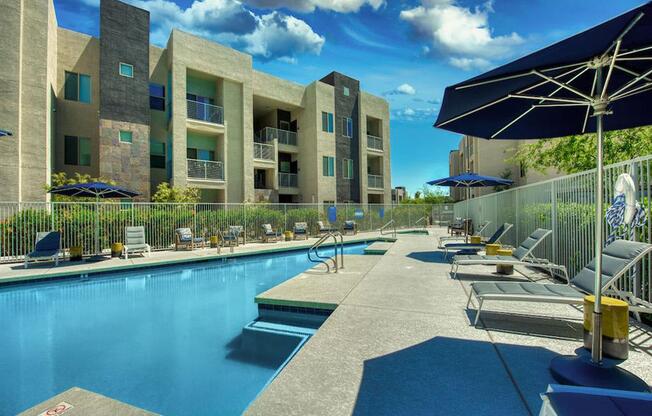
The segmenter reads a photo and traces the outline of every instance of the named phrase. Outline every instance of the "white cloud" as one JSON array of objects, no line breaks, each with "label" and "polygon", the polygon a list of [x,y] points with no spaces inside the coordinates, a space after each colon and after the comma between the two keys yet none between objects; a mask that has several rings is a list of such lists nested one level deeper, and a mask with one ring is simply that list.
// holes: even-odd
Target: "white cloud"
[{"label": "white cloud", "polygon": [[376,10],[385,4],[385,0],[243,0],[243,2],[254,7],[259,8],[268,9],[285,8],[301,12],[313,12],[316,8],[327,11],[332,11],[340,13],[345,13],[358,12],[361,7],[368,5]]},{"label": "white cloud", "polygon": [[400,109],[394,110],[391,115],[393,119],[403,120],[408,121],[423,120],[430,119],[434,119],[439,109],[435,107],[413,108],[408,106]]},{"label": "white cloud", "polygon": [[493,10],[491,0],[473,9],[459,5],[456,0],[421,0],[421,5],[410,9],[403,10],[400,14],[401,19],[411,24],[413,29],[418,36],[428,41],[430,45],[423,47],[423,52],[427,54],[435,52],[449,57],[449,63],[459,68],[468,69],[490,65],[490,60],[509,56],[515,47],[525,42],[521,36],[514,32],[505,35],[495,36],[489,24],[489,15]]},{"label": "white cloud", "polygon": [[261,15],[257,15],[236,0],[196,0],[188,7],[183,9],[172,0],[125,0],[132,4],[149,11],[152,32],[151,39],[153,43],[164,46],[172,29],[176,28],[222,43],[240,48],[249,53],[269,60],[276,59],[293,62],[297,55],[304,53],[320,54],[325,38],[315,33],[307,23],[300,19],[277,12]]},{"label": "white cloud", "polygon": [[390,91],[385,92],[384,95],[415,95],[416,93],[416,89],[412,86],[409,84],[405,83],[400,85],[396,88]]}]

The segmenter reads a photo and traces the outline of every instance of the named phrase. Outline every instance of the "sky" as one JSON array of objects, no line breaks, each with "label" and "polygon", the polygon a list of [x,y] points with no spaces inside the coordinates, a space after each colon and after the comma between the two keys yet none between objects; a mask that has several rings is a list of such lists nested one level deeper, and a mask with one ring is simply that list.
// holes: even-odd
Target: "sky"
[{"label": "sky", "polygon": [[[407,186],[411,195],[429,180],[448,175],[448,154],[457,147],[460,136],[433,127],[445,87],[486,71],[600,23],[639,5],[643,0],[266,0],[123,0],[150,11],[152,43],[165,47],[171,28],[180,28],[253,55],[256,69],[306,85],[335,70],[360,80],[362,90],[384,96],[390,104],[392,186]],[[99,32],[99,0],[54,0],[59,26],[96,36]]]}]

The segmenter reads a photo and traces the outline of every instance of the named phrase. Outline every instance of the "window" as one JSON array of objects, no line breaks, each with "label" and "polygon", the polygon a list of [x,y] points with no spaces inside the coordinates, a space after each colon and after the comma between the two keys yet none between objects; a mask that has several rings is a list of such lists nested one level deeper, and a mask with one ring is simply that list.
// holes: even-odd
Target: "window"
[{"label": "window", "polygon": [[196,148],[187,148],[187,158],[190,159],[209,161],[215,161],[215,152],[211,150],[200,149]]},{"label": "window", "polygon": [[64,96],[66,100],[77,101],[85,103],[91,103],[91,80],[89,75],[79,74],[65,71],[65,79]]},{"label": "window", "polygon": [[326,112],[322,112],[322,131],[326,132],[331,133],[334,131],[333,127],[334,121],[333,114],[331,113]]},{"label": "window", "polygon": [[149,96],[150,109],[152,109],[161,111],[165,111],[165,86],[159,84],[153,83],[149,83],[149,92],[150,98]]},{"label": "window", "polygon": [[134,74],[133,73],[133,65],[121,62],[119,65],[119,74],[124,77],[133,78]]},{"label": "window", "polygon": [[348,87],[344,86],[343,89],[343,94],[344,96],[348,96],[350,95],[350,91]]},{"label": "window", "polygon": [[323,156],[323,176],[331,176],[331,177],[335,176],[334,161],[334,157]]},{"label": "window", "polygon": [[291,171],[291,162],[289,161],[281,161],[279,164],[279,168],[280,172],[285,173],[290,173]]},{"label": "window", "polygon": [[348,117],[344,117],[346,118],[343,118],[343,125],[342,123],[344,137],[351,138],[353,137],[353,122],[352,118]]},{"label": "window", "polygon": [[286,121],[279,121],[279,128],[280,130],[284,130],[289,131],[290,129],[290,123]]},{"label": "window", "polygon": [[64,136],[64,164],[68,165],[89,166],[91,165],[91,157],[90,140],[89,138],[73,136]]},{"label": "window", "polygon": [[351,159],[343,159],[342,162],[342,166],[343,178],[346,179],[352,179],[354,174],[353,171],[353,160]]},{"label": "window", "polygon": [[165,142],[159,142],[154,140],[150,140],[150,168],[157,168],[164,169],[166,168],[165,159]]},{"label": "window", "polygon": [[119,134],[119,138],[120,142],[127,143],[132,143],[133,135],[131,131],[121,130],[120,130]]}]

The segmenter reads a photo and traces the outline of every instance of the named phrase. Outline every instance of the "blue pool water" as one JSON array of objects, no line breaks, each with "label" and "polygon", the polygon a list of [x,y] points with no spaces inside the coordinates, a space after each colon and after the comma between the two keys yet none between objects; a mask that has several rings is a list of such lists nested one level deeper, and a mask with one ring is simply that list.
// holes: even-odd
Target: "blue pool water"
[{"label": "blue pool water", "polygon": [[[151,411],[168,415],[240,414],[262,389],[299,343],[295,340],[273,344],[278,351],[259,355],[251,351],[251,341],[242,343],[242,327],[257,317],[257,308],[253,300],[256,295],[311,267],[304,251],[293,251],[219,261],[198,263],[100,275],[85,280],[75,279],[0,288],[0,415],[13,415],[74,386],[81,387]],[[346,246],[345,253],[362,255],[365,244]]]}]

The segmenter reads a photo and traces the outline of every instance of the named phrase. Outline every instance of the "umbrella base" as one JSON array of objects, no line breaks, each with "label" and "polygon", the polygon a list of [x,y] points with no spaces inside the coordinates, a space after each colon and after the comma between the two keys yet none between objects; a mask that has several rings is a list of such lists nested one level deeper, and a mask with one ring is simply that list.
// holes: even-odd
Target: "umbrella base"
[{"label": "umbrella base", "polygon": [[549,369],[554,379],[561,384],[589,387],[603,388],[619,390],[642,392],[650,392],[650,389],[646,382],[635,375],[617,366],[618,360],[603,359],[603,364],[596,364],[591,361],[590,354],[583,354],[577,350],[578,355],[570,356],[562,356],[556,357],[551,361]]}]

